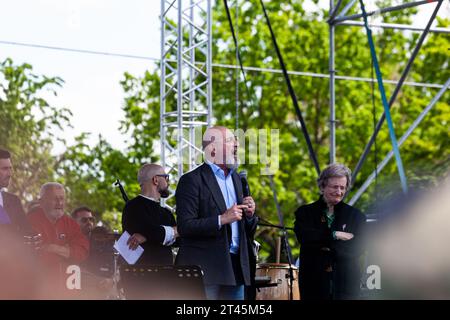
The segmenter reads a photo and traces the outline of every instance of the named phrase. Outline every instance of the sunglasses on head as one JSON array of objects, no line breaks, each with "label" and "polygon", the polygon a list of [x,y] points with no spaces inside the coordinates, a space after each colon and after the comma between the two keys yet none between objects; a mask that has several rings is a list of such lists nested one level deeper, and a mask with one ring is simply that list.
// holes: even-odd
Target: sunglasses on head
[{"label": "sunglasses on head", "polygon": [[168,181],[170,176],[168,175],[170,174],[158,174],[154,176],[162,177],[166,179]]}]

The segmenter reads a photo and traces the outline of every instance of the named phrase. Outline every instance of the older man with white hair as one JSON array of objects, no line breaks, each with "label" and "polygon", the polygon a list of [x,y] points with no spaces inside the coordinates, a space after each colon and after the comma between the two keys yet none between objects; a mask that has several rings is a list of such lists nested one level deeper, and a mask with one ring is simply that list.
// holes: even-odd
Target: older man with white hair
[{"label": "older man with white hair", "polygon": [[137,179],[141,189],[140,194],[128,202],[123,210],[122,221],[122,226],[123,230],[128,232],[131,236],[128,241],[130,249],[135,250],[140,244],[144,248],[144,252],[137,262],[139,264],[151,264],[168,265],[173,264],[173,258],[171,246],[175,241],[178,235],[175,219],[171,211],[165,208],[160,205],[160,199],[168,197],[169,193],[168,186],[169,180],[169,176],[160,165],[147,163],[143,165],[138,172]]},{"label": "older man with white hair", "polygon": [[65,191],[63,185],[55,182],[49,182],[42,185],[40,192],[39,207],[34,208],[27,216],[29,222],[34,230],[42,235],[42,248],[40,252],[40,256],[47,271],[55,277],[59,276],[65,278],[66,268],[72,264],[78,264],[86,259],[89,253],[89,243],[86,237],[82,233],[78,223],[72,218],[65,214]]}]

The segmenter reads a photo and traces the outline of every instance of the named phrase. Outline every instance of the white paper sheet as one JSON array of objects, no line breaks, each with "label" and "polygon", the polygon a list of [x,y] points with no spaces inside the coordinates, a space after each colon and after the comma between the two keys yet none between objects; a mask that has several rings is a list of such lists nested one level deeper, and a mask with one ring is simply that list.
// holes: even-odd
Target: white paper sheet
[{"label": "white paper sheet", "polygon": [[126,231],[124,231],[120,238],[115,242],[114,247],[121,255],[127,262],[127,263],[131,265],[135,264],[137,260],[138,260],[144,251],[144,250],[140,245],[135,249],[137,250],[131,250],[127,244],[128,239],[130,238],[130,234]]}]

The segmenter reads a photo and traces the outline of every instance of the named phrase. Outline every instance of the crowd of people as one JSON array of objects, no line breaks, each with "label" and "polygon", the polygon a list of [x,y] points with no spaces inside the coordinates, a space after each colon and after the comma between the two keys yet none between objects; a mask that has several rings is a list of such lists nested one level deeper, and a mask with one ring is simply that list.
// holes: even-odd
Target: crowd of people
[{"label": "crowd of people", "polygon": [[[203,140],[204,163],[181,177],[176,188],[176,214],[161,205],[160,200],[169,196],[169,176],[162,167],[156,164],[144,164],[137,174],[140,194],[127,202],[123,210],[122,229],[130,234],[127,244],[130,250],[135,250],[140,246],[144,250],[134,267],[155,266],[197,266],[201,268],[204,297],[210,299],[244,300],[253,298],[246,289],[255,287],[256,256],[252,246],[259,219],[256,213],[256,203],[252,196],[244,192],[241,177],[237,174],[238,163],[237,158],[238,142],[232,131],[224,127],[217,126],[206,129]],[[2,287],[0,298],[108,299],[126,297],[128,288],[125,281],[119,282],[115,265],[118,261],[111,246],[118,237],[103,226],[97,226],[94,211],[83,205],[66,214],[65,187],[57,182],[47,182],[41,187],[38,201],[26,214],[18,197],[3,190],[0,197],[0,236],[16,240],[20,245],[11,246],[9,251],[0,255],[1,274],[7,285]],[[332,164],[323,170],[318,180],[320,196],[316,202],[302,206],[295,212],[295,232],[300,244],[299,286],[301,299],[358,299],[359,283],[359,270],[358,259],[363,251],[360,241],[365,219],[364,214],[342,201],[351,181],[350,169],[340,164]],[[12,155],[6,150],[0,149],[0,188],[7,188],[12,177]],[[29,280],[22,287],[12,282],[15,277]],[[78,266],[81,279],[77,284],[77,270],[70,267]],[[148,290],[160,291],[149,283]],[[4,272],[14,274],[7,277]]]}]

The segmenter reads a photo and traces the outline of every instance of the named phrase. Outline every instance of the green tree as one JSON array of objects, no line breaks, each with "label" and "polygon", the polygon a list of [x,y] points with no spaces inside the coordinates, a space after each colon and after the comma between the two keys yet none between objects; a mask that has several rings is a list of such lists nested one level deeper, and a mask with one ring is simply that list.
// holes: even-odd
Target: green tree
[{"label": "green tree", "polygon": [[58,88],[62,86],[63,82],[62,78],[37,75],[32,72],[32,66],[28,64],[15,65],[12,59],[8,58],[0,64],[0,146],[10,150],[13,155],[12,159],[15,170],[10,188],[12,192],[16,193],[23,199],[31,200],[37,196],[41,183],[54,179],[54,168],[57,164],[56,159],[51,155],[52,139],[59,139],[54,134],[57,130],[70,125],[69,119],[71,114],[69,109],[52,106],[46,101],[44,93],[56,95]]},{"label": "green tree", "polygon": [[72,146],[68,147],[60,160],[57,172],[60,181],[66,186],[67,192],[67,209],[70,211],[79,206],[87,206],[93,210],[99,219],[103,220],[110,228],[120,230],[120,213],[124,205],[119,189],[113,185],[117,179],[121,180],[130,196],[136,194],[138,188],[136,181],[137,165],[131,162],[128,155],[112,148],[110,144],[100,135],[97,144],[92,148],[86,143],[87,133],[83,133],[75,139],[76,143]]},{"label": "green tree", "polygon": [[[24,141],[40,141],[30,155],[47,155],[41,181],[53,175],[52,166],[56,166],[58,179],[67,186],[69,209],[82,204],[90,206],[113,228],[118,228],[123,203],[118,190],[112,185],[118,177],[122,180],[130,197],[137,195],[136,172],[142,163],[159,161],[159,74],[157,69],[137,77],[126,72],[121,83],[125,93],[124,118],[119,129],[131,137],[124,151],[114,150],[102,136],[93,148],[86,144],[87,134],[81,134],[63,155],[55,159],[49,156],[50,140],[36,140],[31,133]],[[310,159],[284,79],[280,73],[247,71],[249,93],[239,74],[239,129],[280,129],[280,166],[274,177],[275,185],[286,225],[293,226],[295,208],[317,199],[316,173]],[[319,7],[305,12],[304,1],[265,1],[279,46],[289,70],[328,73],[328,40],[327,11]],[[367,82],[336,80],[337,160],[354,168],[375,124],[383,110],[377,86]],[[449,93],[447,92],[401,149],[402,157],[410,183],[423,182],[435,183],[449,169]],[[329,162],[329,109],[328,79],[293,75],[291,79],[320,164],[322,168]],[[279,65],[259,1],[252,0],[239,3],[239,21],[232,21],[239,34],[239,47],[245,66],[279,69]],[[371,58],[364,29],[360,27],[336,26],[336,67],[338,74],[362,77],[373,77]],[[377,53],[384,79],[398,79],[418,38],[418,34],[395,30],[384,29],[373,31]],[[445,83],[449,76],[449,37],[442,34],[430,34],[412,68],[408,81]],[[401,136],[437,92],[437,88],[424,88],[404,86],[391,110],[397,135]],[[215,122],[233,128],[235,124],[235,70],[215,67],[213,71],[213,101]],[[213,9],[213,62],[225,64],[236,64],[234,46],[223,4],[220,0]],[[251,189],[258,206],[258,215],[264,219],[276,224],[278,219],[268,176],[261,175],[262,164],[252,165],[246,164]],[[355,184],[354,192],[391,148],[387,127],[384,125],[377,139],[376,152],[372,151]],[[395,161],[391,162],[357,204],[363,210],[378,198],[376,191],[391,184],[399,184]],[[273,260],[279,230],[261,227],[256,234],[263,246],[262,260]],[[40,138],[46,138],[48,123],[61,123],[62,112],[34,99],[31,105],[42,106],[53,115],[53,120],[37,126]],[[34,91],[16,84],[21,94],[31,101],[42,86],[62,84],[61,79],[32,78],[42,85],[36,85]],[[384,22],[409,23],[416,9],[389,13],[383,16]],[[13,136],[10,132],[22,127],[27,128],[18,107],[0,115],[12,114],[15,118],[3,122],[12,124],[4,137]],[[289,240],[294,249],[294,255],[298,254],[298,248],[294,235],[289,232]],[[26,144],[8,144],[20,153]],[[388,97],[393,93],[393,85],[385,84]],[[13,98],[1,100],[7,106],[14,105]],[[379,1],[379,6],[388,6],[395,1]],[[449,26],[449,20],[440,19],[439,26]],[[357,13],[361,10],[356,4],[349,13]],[[175,108],[175,101],[168,101],[168,108]],[[22,74],[32,67],[23,65]],[[13,90],[9,90],[8,97],[14,97]]]},{"label": "green tree", "polygon": [[[315,181],[317,176],[309,157],[283,77],[278,73],[247,71],[247,78],[250,97],[240,75],[239,128],[246,130],[250,128],[280,128],[280,169],[274,177],[277,192],[286,224],[292,227],[294,218],[293,213],[298,206],[316,200],[318,193]],[[288,70],[328,73],[328,27],[326,23],[327,11],[319,8],[308,12],[304,9],[304,1],[265,1],[266,5],[277,40]],[[337,160],[353,168],[372,132],[374,117],[377,121],[383,110],[377,87],[365,82],[336,80],[337,151]],[[449,110],[447,93],[401,150],[408,177],[412,180],[436,180],[444,165],[448,168],[449,140],[448,122]],[[329,141],[328,79],[299,76],[290,76],[314,147],[322,168],[328,163]],[[239,21],[232,21],[239,34],[238,40],[244,66],[280,69],[259,1],[253,0],[239,3]],[[370,53],[365,32],[361,27],[337,26],[336,31],[336,67],[339,75],[372,77]],[[405,66],[409,55],[417,40],[418,35],[396,30],[383,29],[373,34],[384,79],[397,79]],[[417,59],[409,77],[416,81],[444,83],[448,77],[448,54],[449,38],[440,34],[434,34],[429,36],[421,52],[421,59]],[[233,128],[235,123],[235,70],[215,67],[213,71],[213,95],[214,115],[216,122]],[[392,109],[397,136],[401,136],[437,91],[436,89],[411,87],[404,86]],[[141,86],[144,90],[130,90],[130,86],[124,88],[136,97],[126,101],[136,101],[134,109],[127,107],[125,122],[136,124],[130,119],[140,119],[135,115],[144,112],[156,120],[159,109],[156,98],[159,94],[158,72],[154,71],[153,76],[147,73],[143,77],[133,78],[134,88]],[[219,0],[213,10],[213,62],[225,64],[236,64],[234,46],[223,3]],[[262,165],[247,165],[252,192],[258,204],[258,213],[261,217],[274,223],[278,220],[268,177],[259,175]],[[355,190],[359,187],[374,167],[391,148],[387,127],[384,126],[377,139],[377,152],[371,153],[355,185]],[[257,234],[263,245],[263,259],[273,260],[278,230],[260,227]],[[409,23],[416,10],[391,12],[383,17],[385,22]],[[385,168],[378,180],[379,186],[398,180],[394,161]],[[357,205],[363,209],[367,208],[374,199],[372,186]],[[147,132],[158,133],[159,121],[148,123]],[[154,136],[143,137],[142,130],[135,135],[141,140],[150,141]],[[388,98],[392,92],[394,86],[386,84]],[[296,247],[295,237],[290,233],[290,244]],[[391,5],[393,1],[384,1],[377,4],[384,6]],[[361,10],[356,4],[351,12],[356,13]],[[448,20],[440,20],[441,25],[448,24]],[[231,9],[233,20],[234,16],[234,5]],[[127,75],[125,81],[129,81],[131,75]],[[142,100],[149,93],[153,94]]]},{"label": "green tree", "polygon": [[159,139],[159,118],[160,114],[159,103],[159,76],[155,73],[151,73],[147,70],[142,78],[138,78],[126,72],[124,78],[121,82],[125,95],[125,104],[123,108],[125,114],[125,118],[121,123],[121,129],[123,133],[131,133],[131,141],[128,142],[128,151],[132,161],[143,162],[155,162],[159,156],[155,154],[154,147],[154,142]]},{"label": "green tree", "polygon": [[96,144],[92,147],[87,143],[88,133],[81,134],[76,138],[74,146],[69,146],[61,157],[57,172],[61,181],[66,187],[68,191],[68,209],[72,210],[77,207],[83,205],[90,207],[101,220],[112,229],[121,230],[121,214],[124,204],[119,189],[114,184],[116,180],[120,180],[130,199],[139,193],[139,186],[137,182],[137,172],[141,165],[147,162],[155,162],[158,158],[154,151],[154,142],[159,139],[159,101],[158,95],[159,76],[146,71],[143,78],[137,78],[126,72],[121,83],[125,93],[125,103],[123,108],[126,115],[119,128],[124,133],[130,132],[131,140],[126,142],[128,146],[123,152],[111,147],[104,137],[99,136]]}]

